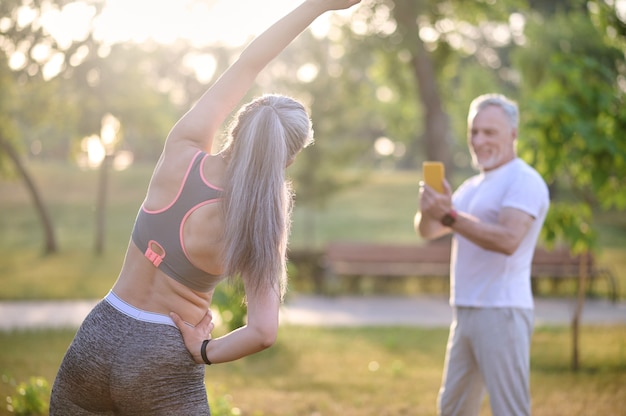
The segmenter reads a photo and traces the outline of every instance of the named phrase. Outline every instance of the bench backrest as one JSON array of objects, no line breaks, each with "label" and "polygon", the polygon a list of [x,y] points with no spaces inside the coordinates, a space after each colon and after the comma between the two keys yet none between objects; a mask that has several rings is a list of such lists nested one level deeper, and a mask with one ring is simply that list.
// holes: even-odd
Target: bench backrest
[{"label": "bench backrest", "polygon": [[562,277],[573,277],[578,276],[581,270],[583,256],[586,257],[587,274],[590,275],[593,267],[593,258],[590,251],[583,255],[572,255],[569,249],[561,247],[550,250],[540,247],[535,250],[532,265],[532,276],[539,276]]},{"label": "bench backrest", "polygon": [[[348,270],[354,266],[348,268],[348,264],[362,264],[374,268],[378,264],[415,264],[417,274],[425,272],[429,274],[449,273],[450,253],[451,246],[449,241],[443,242],[433,242],[421,245],[391,244],[353,242],[332,242],[328,244],[325,253],[327,263],[334,264],[342,264],[338,269]],[[531,274],[535,277],[575,277],[579,275],[581,263],[581,255],[572,255],[566,247],[560,247],[552,250],[537,248],[534,255]],[[587,253],[587,271],[590,276],[593,266],[593,258],[591,253]],[[407,268],[403,268],[398,271],[400,273]]]}]

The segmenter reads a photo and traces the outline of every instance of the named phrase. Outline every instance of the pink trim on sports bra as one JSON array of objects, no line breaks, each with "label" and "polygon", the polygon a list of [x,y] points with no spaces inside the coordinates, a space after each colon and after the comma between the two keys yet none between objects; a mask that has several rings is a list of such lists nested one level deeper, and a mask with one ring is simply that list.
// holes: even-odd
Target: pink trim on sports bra
[{"label": "pink trim on sports bra", "polygon": [[[153,265],[158,268],[166,254],[165,250],[159,243],[154,240],[150,240],[148,243],[148,246],[144,254]],[[153,245],[157,247],[163,254],[159,254],[154,251],[152,247]]]},{"label": "pink trim on sports bra", "polygon": [[206,154],[203,158],[200,165],[199,173],[202,180],[207,186],[211,188],[219,191],[223,191],[223,188],[214,185],[207,180],[204,175],[204,164],[209,155],[210,154]]},{"label": "pink trim on sports bra", "polygon": [[196,205],[189,210],[187,212],[184,216],[181,222],[179,229],[179,239],[181,247],[185,256],[190,263],[196,267],[199,267],[193,263],[186,249],[184,242],[184,225],[188,217],[197,209],[205,205],[211,204],[219,201],[219,197],[214,199],[208,200]]},{"label": "pink trim on sports bra", "polygon": [[157,214],[163,212],[167,210],[174,205],[180,196],[181,193],[186,182],[194,162],[198,154],[202,152],[200,149],[192,158],[189,164],[186,172],[180,185],[176,195],[174,199],[165,207],[161,209],[155,210],[150,210],[146,209],[142,203],[142,210],[147,213],[152,214]]}]

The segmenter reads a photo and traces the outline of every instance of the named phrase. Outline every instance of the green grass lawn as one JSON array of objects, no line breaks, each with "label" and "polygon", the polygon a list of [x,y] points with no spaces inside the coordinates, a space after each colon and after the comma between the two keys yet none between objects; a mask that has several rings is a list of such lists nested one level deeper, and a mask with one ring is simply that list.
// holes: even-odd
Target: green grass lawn
[{"label": "green grass lawn", "polygon": [[[436,396],[440,381],[447,334],[447,329],[391,328],[333,328],[281,327],[277,345],[263,352],[236,362],[207,367],[206,380],[210,403],[215,406],[218,401],[227,399],[231,406],[239,409],[244,416],[336,415],[341,416],[420,415],[434,415]],[[537,328],[533,338],[531,365],[531,381],[533,416],[618,415],[626,406],[626,327],[583,327],[581,339],[581,370],[576,373],[571,372],[569,357],[570,334],[568,328]],[[65,349],[73,336],[73,331],[30,331],[26,332],[0,333],[0,376],[0,398],[14,394],[12,383],[26,381],[32,376],[42,376],[51,384]],[[486,402],[481,415],[490,415]],[[2,403],[0,415],[9,414]]]}]

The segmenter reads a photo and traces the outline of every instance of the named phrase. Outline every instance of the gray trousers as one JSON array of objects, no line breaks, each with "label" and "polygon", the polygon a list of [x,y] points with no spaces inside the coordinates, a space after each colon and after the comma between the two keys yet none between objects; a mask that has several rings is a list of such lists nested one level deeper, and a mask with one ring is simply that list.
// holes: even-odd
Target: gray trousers
[{"label": "gray trousers", "polygon": [[454,309],[454,318],[451,325],[444,366],[443,379],[438,399],[438,415],[443,416],[478,416],[485,390],[488,395],[493,416],[530,416],[530,389],[529,385],[530,365],[530,345],[533,328],[533,310],[514,308],[480,308],[458,307]]},{"label": "gray trousers", "polygon": [[50,416],[101,415],[190,415],[210,415],[204,379],[204,366],[196,364],[186,349],[179,331],[169,317],[138,310],[129,305],[121,304],[117,298],[117,307],[106,300],[101,301],[89,314],[79,329],[62,362],[53,386],[50,404]]}]

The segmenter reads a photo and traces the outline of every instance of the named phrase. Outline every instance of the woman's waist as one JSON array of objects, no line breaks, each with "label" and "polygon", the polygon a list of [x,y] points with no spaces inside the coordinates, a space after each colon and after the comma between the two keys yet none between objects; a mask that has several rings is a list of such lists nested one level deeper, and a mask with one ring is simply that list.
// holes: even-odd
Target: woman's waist
[{"label": "woman's waist", "polygon": [[175,324],[168,314],[165,314],[147,311],[132,305],[118,296],[111,290],[104,298],[104,302],[105,302],[123,314],[136,320],[146,322],[157,324],[163,324],[172,326],[176,326]]},{"label": "woman's waist", "polygon": [[180,284],[161,272],[157,272],[154,276],[149,278],[138,276],[120,276],[111,291],[118,299],[131,307],[143,312],[163,315],[169,317],[169,312],[175,312],[185,321],[193,325],[200,321],[206,314],[210,304],[213,292],[203,293],[194,291]]}]

